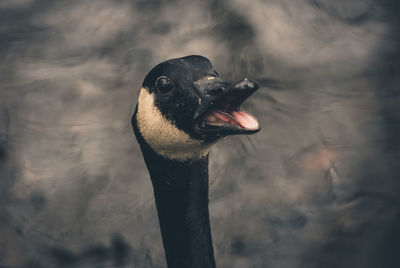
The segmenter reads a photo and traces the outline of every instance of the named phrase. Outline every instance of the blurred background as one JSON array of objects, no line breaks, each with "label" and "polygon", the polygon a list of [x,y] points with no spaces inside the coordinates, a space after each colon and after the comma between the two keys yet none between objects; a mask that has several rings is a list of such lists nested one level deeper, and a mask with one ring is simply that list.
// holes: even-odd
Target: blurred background
[{"label": "blurred background", "polygon": [[234,82],[246,77],[258,82],[261,88],[246,104],[248,110],[259,118],[263,128],[257,135],[229,137],[213,148],[210,158],[210,212],[216,262],[219,268],[348,268],[400,268],[400,183],[399,179],[400,138],[400,2],[395,0],[253,0],[192,1],[132,0],[0,0],[0,267],[126,267],[153,268],[166,267],[151,183],[129,121],[144,77],[154,65],[171,58],[199,54],[209,58],[223,79]]}]

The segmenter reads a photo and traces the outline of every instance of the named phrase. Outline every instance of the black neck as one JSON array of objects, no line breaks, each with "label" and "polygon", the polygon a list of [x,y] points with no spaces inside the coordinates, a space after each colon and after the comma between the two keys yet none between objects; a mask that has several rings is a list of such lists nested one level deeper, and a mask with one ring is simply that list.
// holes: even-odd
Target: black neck
[{"label": "black neck", "polygon": [[215,264],[213,251],[208,208],[208,156],[202,159],[183,161],[177,161],[164,158],[154,152],[144,140],[137,128],[135,114],[132,122],[136,136],[141,148],[152,181],[162,237],[168,266],[170,268],[215,268]]}]

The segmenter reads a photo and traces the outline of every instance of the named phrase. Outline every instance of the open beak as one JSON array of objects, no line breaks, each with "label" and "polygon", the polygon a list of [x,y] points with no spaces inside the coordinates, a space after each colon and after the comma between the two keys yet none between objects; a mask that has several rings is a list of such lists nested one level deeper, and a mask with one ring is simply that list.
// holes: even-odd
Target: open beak
[{"label": "open beak", "polygon": [[197,131],[206,134],[228,135],[243,134],[252,134],[258,132],[261,128],[257,119],[252,115],[241,108],[242,103],[255,92],[258,88],[257,84],[247,79],[241,81],[232,85],[223,82],[218,78],[213,79],[203,79],[193,82],[200,95],[199,104],[194,116],[195,124]]}]

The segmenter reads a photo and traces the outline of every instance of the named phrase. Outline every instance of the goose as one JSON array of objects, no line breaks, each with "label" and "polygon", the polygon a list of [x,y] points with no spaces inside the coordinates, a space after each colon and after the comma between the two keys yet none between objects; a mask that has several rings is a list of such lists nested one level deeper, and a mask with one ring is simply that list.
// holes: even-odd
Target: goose
[{"label": "goose", "polygon": [[259,88],[257,84],[247,79],[232,84],[222,81],[207,57],[193,55],[162,62],[151,69],[144,79],[139,95],[137,105],[131,122],[152,182],[160,229],[168,268],[216,268],[215,263],[209,217],[208,200],[208,178],[209,148],[219,140],[227,135],[254,134],[260,130],[260,124],[255,117],[241,108],[242,103]]}]

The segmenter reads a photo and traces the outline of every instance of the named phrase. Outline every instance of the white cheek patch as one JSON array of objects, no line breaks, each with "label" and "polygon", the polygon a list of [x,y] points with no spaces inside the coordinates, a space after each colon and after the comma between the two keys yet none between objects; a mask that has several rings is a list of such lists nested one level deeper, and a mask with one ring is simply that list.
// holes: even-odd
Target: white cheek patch
[{"label": "white cheek patch", "polygon": [[150,94],[146,88],[142,88],[140,92],[138,103],[137,120],[138,127],[144,139],[151,147],[154,151],[163,156],[172,159],[180,160],[197,159],[205,157],[209,150],[210,144],[205,144],[200,141],[190,137],[187,133],[179,129],[163,116],[155,104],[154,99],[154,95]]}]

